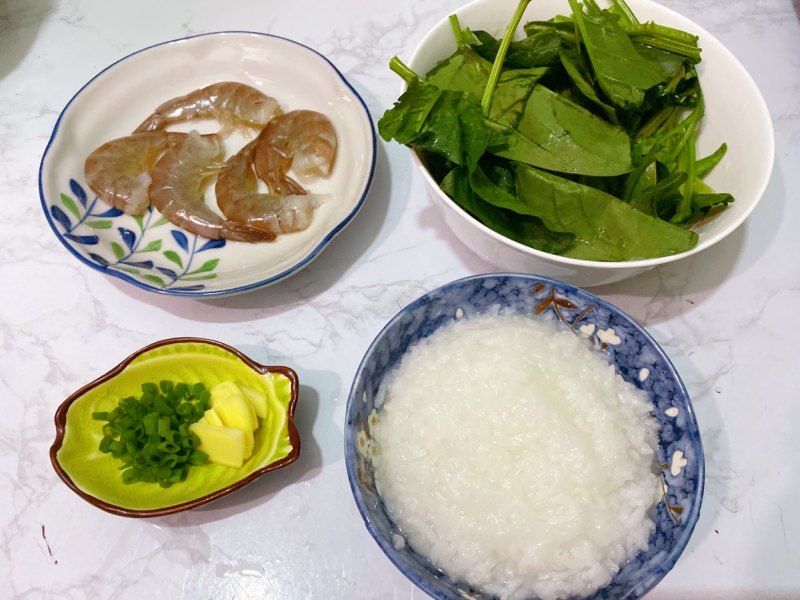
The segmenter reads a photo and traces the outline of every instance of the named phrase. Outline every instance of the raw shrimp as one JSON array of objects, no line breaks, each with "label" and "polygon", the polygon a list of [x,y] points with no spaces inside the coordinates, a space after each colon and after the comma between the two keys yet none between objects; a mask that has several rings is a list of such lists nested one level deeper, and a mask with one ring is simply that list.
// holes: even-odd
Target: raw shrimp
[{"label": "raw shrimp", "polygon": [[186,134],[160,131],[133,134],[104,143],[91,153],[85,161],[84,172],[86,183],[97,195],[103,201],[128,214],[135,215],[143,214],[151,202],[147,191],[151,182],[151,172],[156,162],[166,149],[175,145],[185,139]]},{"label": "raw shrimp", "polygon": [[240,222],[270,233],[276,235],[304,230],[310,225],[314,210],[323,202],[323,196],[314,194],[296,194],[280,196],[258,192],[258,183],[253,168],[254,151],[259,141],[257,137],[229,159],[218,175],[215,191],[218,207],[228,219]]},{"label": "raw shrimp", "polygon": [[212,84],[179,97],[174,98],[163,103],[141,124],[136,128],[135,132],[161,130],[173,123],[195,119],[214,118],[222,124],[222,132],[243,126],[261,129],[275,116],[281,113],[279,103],[273,98],[253,87],[242,83],[225,81]]},{"label": "raw shrimp", "polygon": [[254,161],[257,175],[267,186],[270,192],[277,195],[304,194],[304,188],[286,174],[291,167],[301,179],[317,176],[328,176],[333,165],[337,144],[336,132],[330,120],[323,114],[308,110],[296,110],[276,117],[266,126],[259,136]]},{"label": "raw shrimp", "polygon": [[267,241],[273,239],[273,235],[244,224],[224,219],[205,204],[203,198],[204,183],[220,168],[224,150],[221,137],[215,134],[204,136],[193,130],[181,144],[167,150],[156,164],[152,172],[152,183],[149,191],[152,204],[169,221],[187,231],[211,239],[224,239],[249,242]]}]

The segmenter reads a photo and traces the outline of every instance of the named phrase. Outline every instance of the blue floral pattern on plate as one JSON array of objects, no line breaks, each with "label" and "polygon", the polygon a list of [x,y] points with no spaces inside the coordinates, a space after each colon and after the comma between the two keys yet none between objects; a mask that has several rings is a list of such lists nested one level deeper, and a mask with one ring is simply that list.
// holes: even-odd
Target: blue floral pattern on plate
[{"label": "blue floral pattern on plate", "polygon": [[387,514],[382,500],[376,492],[372,464],[364,447],[370,443],[370,415],[382,402],[381,387],[384,377],[396,367],[408,347],[453,320],[498,309],[524,314],[555,323],[585,337],[607,356],[625,379],[649,394],[660,426],[660,444],[657,459],[662,472],[664,495],[653,515],[656,525],[647,550],[625,564],[609,585],[592,595],[592,599],[639,598],[653,588],[673,566],[687,544],[699,516],[704,486],[704,457],[698,428],[688,394],[670,360],[651,336],[631,318],[603,300],[581,289],[547,278],[514,274],[492,274],[466,278],[448,284],[423,296],[403,309],[384,327],[368,350],[357,371],[347,404],[345,436],[345,457],[349,480],[356,503],[368,529],[386,555],[410,580],[433,597],[445,600],[471,598],[488,600],[492,597],[471,588],[468,583],[453,580],[405,543],[399,530]]},{"label": "blue floral pattern on plate", "polygon": [[[63,238],[75,245],[83,248],[86,256],[93,261],[98,269],[126,275],[131,278],[166,291],[189,293],[202,291],[205,287],[202,281],[217,278],[215,270],[220,261],[219,257],[206,260],[199,266],[195,266],[196,254],[225,247],[225,240],[205,240],[194,235],[188,235],[180,229],[170,228],[169,237],[162,237],[157,229],[170,223],[166,219],[157,215],[151,208],[142,216],[126,218],[126,222],[122,224],[122,212],[105,204],[96,197],[90,201],[84,187],[74,179],[70,179],[69,186],[72,195],[61,192],[58,203],[50,204],[50,218],[61,227]],[[109,236],[103,241],[97,234],[97,230],[116,230],[117,238]],[[161,264],[153,260],[153,255],[157,255]],[[131,222],[136,224],[136,230],[129,227]]]}]

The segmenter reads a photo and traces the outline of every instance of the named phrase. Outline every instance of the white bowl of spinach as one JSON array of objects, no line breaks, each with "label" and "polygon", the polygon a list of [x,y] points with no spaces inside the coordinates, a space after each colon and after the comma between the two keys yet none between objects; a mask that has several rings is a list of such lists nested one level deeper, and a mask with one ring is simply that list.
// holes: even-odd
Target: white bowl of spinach
[{"label": "white bowl of spinach", "polygon": [[445,221],[468,247],[498,267],[556,277],[586,287],[619,281],[656,266],[695,254],[723,239],[745,220],[762,196],[771,175],[774,153],[774,135],[766,103],[746,70],[718,40],[683,16],[648,0],[612,0],[603,8],[593,0],[475,0],[438,24],[425,36],[406,65],[396,56],[389,66],[404,80],[404,92],[377,124],[382,138],[409,145]]}]

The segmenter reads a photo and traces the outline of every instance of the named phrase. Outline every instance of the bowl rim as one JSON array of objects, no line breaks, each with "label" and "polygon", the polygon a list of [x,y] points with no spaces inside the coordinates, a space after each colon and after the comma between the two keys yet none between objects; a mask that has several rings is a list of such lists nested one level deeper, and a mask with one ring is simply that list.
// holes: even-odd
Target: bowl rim
[{"label": "bowl rim", "polygon": [[664,361],[685,404],[681,409],[686,413],[690,427],[690,437],[695,448],[698,484],[691,509],[684,513],[685,521],[673,547],[661,562],[659,572],[632,590],[626,598],[634,600],[651,591],[669,573],[685,550],[698,522],[704,498],[705,482],[705,455],[696,414],[687,389],[675,367],[662,347],[643,326],[621,309],[587,290],[564,281],[544,276],[512,272],[493,272],[463,277],[441,285],[403,306],[381,329],[370,344],[356,370],[347,401],[345,415],[344,448],[345,462],[351,492],[358,510],[367,529],[384,554],[403,575],[428,594],[441,600],[450,600],[451,596],[441,594],[415,565],[408,564],[400,559],[392,542],[381,535],[370,514],[359,486],[359,477],[356,466],[358,453],[356,437],[353,432],[352,409],[361,399],[354,396],[368,361],[389,330],[409,312],[432,301],[451,288],[489,279],[500,278],[511,279],[533,285],[540,283],[560,288],[571,294],[575,294],[603,307],[629,323],[651,346],[652,350]]},{"label": "bowl rim", "polygon": [[[505,237],[486,226],[457,205],[438,185],[416,152],[409,148],[412,158],[421,170],[432,191],[458,215],[495,241],[528,255],[548,262],[577,267],[587,267],[612,270],[647,269],[694,255],[714,245],[730,235],[745,221],[761,201],[772,178],[775,158],[775,138],[773,121],[767,104],[760,89],[748,71],[733,53],[717,38],[707,30],[675,10],[651,0],[635,0],[644,5],[651,5],[681,20],[690,22],[702,39],[710,39],[726,57],[729,63],[752,88],[759,113],[765,115],[767,156],[758,161],[769,165],[761,182],[754,201],[724,229],[698,241],[694,247],[683,252],[659,257],[626,261],[596,261],[566,257],[545,252],[520,243]],[[485,5],[487,0],[473,0],[448,12],[448,16],[435,23],[414,48],[407,63],[412,66],[423,53],[422,49],[448,22],[450,13],[458,15],[478,5]],[[400,85],[401,92],[406,90],[407,84],[404,80]]]},{"label": "bowl rim", "polygon": [[[283,36],[262,32],[232,29],[195,34],[159,42],[131,52],[114,61],[95,74],[74,93],[61,111],[54,125],[39,164],[38,185],[40,203],[48,224],[58,240],[78,260],[97,271],[120,279],[148,292],[170,296],[205,298],[234,295],[262,288],[278,282],[298,272],[314,260],[353,219],[362,207],[371,188],[375,173],[377,160],[377,136],[374,122],[366,102],[344,75],[325,55],[307,45]],[[281,271],[262,280],[217,290],[196,290],[161,288],[135,278],[126,273],[90,260],[69,243],[59,231],[49,209],[43,182],[45,169],[51,148],[60,132],[62,121],[78,97],[97,80],[122,63],[139,55],[164,46],[217,36],[222,38],[237,36],[250,36],[254,38],[269,38],[301,47],[322,59],[349,91],[362,110],[367,123],[371,148],[367,156],[370,164],[362,193],[350,212],[319,240],[311,251],[303,258]]]},{"label": "bowl rim", "polygon": [[[268,472],[283,468],[296,461],[300,455],[301,442],[299,431],[294,420],[294,415],[299,396],[299,380],[296,372],[291,367],[276,365],[265,365],[257,362],[230,345],[211,339],[195,337],[177,337],[156,341],[137,350],[111,369],[71,394],[59,405],[54,416],[56,435],[49,451],[50,461],[57,474],[65,484],[87,502],[107,512],[121,516],[137,518],[162,516],[184,511],[209,503],[245,486]],[[62,446],[66,432],[67,414],[72,404],[90,390],[122,373],[136,358],[150,351],[161,347],[180,344],[194,344],[215,346],[232,354],[248,367],[259,374],[276,373],[286,376],[291,382],[292,393],[287,409],[287,422],[288,434],[292,449],[287,456],[265,465],[232,483],[220,489],[192,500],[153,509],[132,509],[105,501],[85,491],[76,484],[58,460],[58,453]]]}]

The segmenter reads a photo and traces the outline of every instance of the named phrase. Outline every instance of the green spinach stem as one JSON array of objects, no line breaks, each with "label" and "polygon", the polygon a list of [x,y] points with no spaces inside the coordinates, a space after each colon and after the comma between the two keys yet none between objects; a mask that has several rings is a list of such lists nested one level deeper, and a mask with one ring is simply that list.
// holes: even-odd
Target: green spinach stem
[{"label": "green spinach stem", "polygon": [[637,18],[624,0],[613,0],[613,5],[622,16],[628,25],[632,26],[638,26],[639,22]]},{"label": "green spinach stem", "polygon": [[508,49],[519,24],[526,9],[531,0],[520,0],[515,12],[507,28],[494,61],[487,85],[485,89],[481,104],[484,114],[488,116],[492,99]]},{"label": "green spinach stem", "polygon": [[390,60],[389,65],[391,70],[401,77],[405,81],[410,84],[413,80],[418,79],[418,75],[410,68],[397,56],[393,56]]},{"label": "green spinach stem", "polygon": [[453,14],[449,18],[449,23],[451,27],[456,43],[460,46],[463,42],[463,32],[460,26],[457,15]]}]

